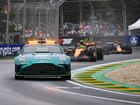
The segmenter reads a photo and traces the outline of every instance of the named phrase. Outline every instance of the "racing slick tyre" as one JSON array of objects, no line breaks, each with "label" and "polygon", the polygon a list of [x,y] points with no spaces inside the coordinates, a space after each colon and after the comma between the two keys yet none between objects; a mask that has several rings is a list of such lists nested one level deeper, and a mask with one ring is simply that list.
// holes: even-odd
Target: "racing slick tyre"
[{"label": "racing slick tyre", "polygon": [[92,62],[96,62],[97,61],[97,57],[95,56],[96,57],[92,56],[89,56],[89,61]]},{"label": "racing slick tyre", "polygon": [[101,48],[97,48],[96,53],[97,51],[97,60],[103,60],[104,56],[103,53],[103,49]]},{"label": "racing slick tyre", "polygon": [[132,48],[131,47],[127,50],[129,50],[127,54],[132,54]]},{"label": "racing slick tyre", "polygon": [[[91,62],[96,62],[97,60],[96,54],[97,56],[96,51],[91,51],[93,50],[89,51],[88,52],[87,54],[89,58],[90,63]],[[95,53],[95,54],[94,55],[94,53]]]}]

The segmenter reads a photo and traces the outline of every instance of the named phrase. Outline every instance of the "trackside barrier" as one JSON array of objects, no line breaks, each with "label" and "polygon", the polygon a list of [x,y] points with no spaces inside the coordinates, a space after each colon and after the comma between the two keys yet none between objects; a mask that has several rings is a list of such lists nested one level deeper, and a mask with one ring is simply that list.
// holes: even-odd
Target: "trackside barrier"
[{"label": "trackside barrier", "polygon": [[20,50],[21,50],[24,45],[25,44],[12,44],[14,45],[8,44],[0,44],[0,57],[7,56],[13,56],[17,55]]}]

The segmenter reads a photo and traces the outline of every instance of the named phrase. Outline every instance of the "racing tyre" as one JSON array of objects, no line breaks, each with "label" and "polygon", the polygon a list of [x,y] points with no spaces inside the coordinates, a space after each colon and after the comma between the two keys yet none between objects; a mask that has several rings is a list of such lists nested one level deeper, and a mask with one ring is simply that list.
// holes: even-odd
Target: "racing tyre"
[{"label": "racing tyre", "polygon": [[[96,62],[97,60],[96,54],[97,55],[95,50],[92,50],[87,53],[87,54],[89,58],[89,61],[92,62]],[[95,53],[95,54],[94,55],[94,53]]]},{"label": "racing tyre", "polygon": [[89,58],[90,62],[96,62],[97,61],[97,57],[95,56],[96,57],[92,56],[89,56],[90,60]]},{"label": "racing tyre", "polygon": [[132,54],[132,48],[130,46],[128,54]]},{"label": "racing tyre", "polygon": [[103,54],[103,49],[101,48],[97,48],[97,60],[103,60],[104,55]]}]

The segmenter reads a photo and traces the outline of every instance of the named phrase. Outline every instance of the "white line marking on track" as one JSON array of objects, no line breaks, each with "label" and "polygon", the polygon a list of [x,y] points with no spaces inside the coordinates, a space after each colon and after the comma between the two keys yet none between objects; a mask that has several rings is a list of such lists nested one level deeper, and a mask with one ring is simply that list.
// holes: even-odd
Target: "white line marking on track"
[{"label": "white line marking on track", "polygon": [[73,87],[69,86],[70,87],[64,86],[55,86],[57,87],[53,86],[52,87],[50,86],[44,88],[50,88],[63,89],[80,89],[84,87],[77,86],[79,87],[75,86],[71,86]]},{"label": "white line marking on track", "polygon": [[92,66],[82,68],[73,70],[72,72],[72,76],[75,76],[73,75],[82,71],[86,71],[85,70],[99,67],[104,66],[111,64],[124,63],[122,62],[133,61],[139,61],[140,59],[134,59],[130,60],[127,60],[114,62],[102,64],[99,64]]},{"label": "white line marking on track", "polygon": [[111,101],[125,103],[132,104],[136,104],[140,105],[140,102],[129,101],[117,99],[109,98],[101,97],[88,95],[78,93],[66,91],[64,90],[60,90],[61,92],[69,94],[77,95],[86,97],[98,99],[102,100]]},{"label": "white line marking on track", "polygon": [[[112,93],[125,95],[129,96],[133,96],[140,97],[140,95],[126,93],[120,92],[109,90],[98,88],[85,85],[77,83],[77,82],[67,80],[67,82],[68,82],[75,85],[80,86],[84,88],[87,88],[101,91],[108,92]],[[86,71],[85,70],[99,67],[104,66],[111,64],[121,63],[129,61],[139,61],[140,59],[134,59],[132,60],[127,60],[114,62],[102,64],[92,66],[86,67],[79,69],[73,70],[72,73],[72,77],[76,74],[82,71]]]},{"label": "white line marking on track", "polygon": [[70,81],[66,81],[68,82],[75,85],[83,87],[84,90],[84,88],[97,90],[107,92],[118,94],[126,95],[129,96],[133,96],[140,97],[140,95],[133,94],[125,93],[114,91],[103,89],[89,86],[77,83],[78,82]]},{"label": "white line marking on track", "polygon": [[[69,94],[81,96],[86,97],[97,99],[109,101],[119,102],[123,103],[134,104],[140,105],[140,102],[129,101],[125,100],[116,99],[103,97],[95,96],[88,95],[84,94],[79,94],[81,93],[72,92],[63,90],[61,89],[65,89],[68,87],[60,87],[56,88],[54,87],[50,88],[45,86],[46,89],[48,89],[61,92]],[[106,91],[107,92],[120,94],[132,96],[138,96],[139,98],[140,95],[133,95],[131,94],[118,92],[107,90],[96,88],[85,85],[79,84],[76,82],[70,81],[68,80],[66,81],[72,84],[80,86],[80,87],[77,88],[83,87],[84,88],[88,88],[102,91]],[[77,73],[84,70],[97,67],[104,66],[110,64],[114,64],[120,62],[127,62],[125,61],[117,61],[119,62],[114,62],[110,63],[102,64],[94,66],[82,68],[83,69],[78,69],[71,72],[76,73]],[[129,61],[133,61],[140,60],[140,59],[136,59],[132,60],[126,60]]]}]

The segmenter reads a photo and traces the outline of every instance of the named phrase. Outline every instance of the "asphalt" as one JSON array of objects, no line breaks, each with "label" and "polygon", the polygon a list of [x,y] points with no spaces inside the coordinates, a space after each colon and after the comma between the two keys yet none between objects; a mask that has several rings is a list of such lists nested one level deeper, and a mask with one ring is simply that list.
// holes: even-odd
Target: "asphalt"
[{"label": "asphalt", "polygon": [[[65,81],[54,79],[40,80],[36,79],[24,80],[15,80],[14,77],[14,60],[1,60],[0,63],[0,105],[87,105],[133,105],[140,104],[140,96],[138,95],[121,94],[116,92],[111,92],[98,89],[94,88],[92,89],[87,87],[76,85],[71,83],[71,81],[74,82],[74,80],[69,81]],[[140,58],[140,48],[135,48],[133,54],[131,55],[111,55],[105,56],[104,61],[92,62],[72,62],[72,70],[79,69],[79,68],[91,66],[101,64],[118,61],[133,59],[137,59]]]}]

